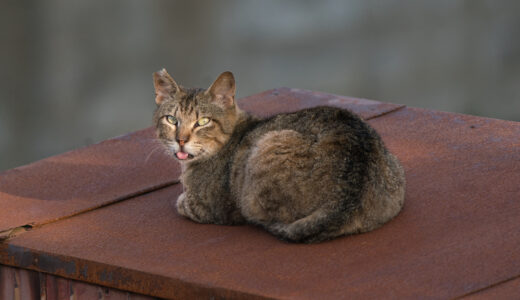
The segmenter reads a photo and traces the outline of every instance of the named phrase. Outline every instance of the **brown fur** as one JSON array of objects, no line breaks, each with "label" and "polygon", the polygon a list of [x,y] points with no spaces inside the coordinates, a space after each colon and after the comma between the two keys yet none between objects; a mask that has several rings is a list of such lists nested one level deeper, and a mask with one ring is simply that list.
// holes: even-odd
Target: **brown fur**
[{"label": "brown fur", "polygon": [[[235,80],[230,72],[222,73],[208,89],[186,89],[176,84],[166,70],[154,73],[157,109],[154,116],[158,137],[166,147],[181,163],[183,170],[181,178],[185,191],[177,199],[176,207],[179,214],[201,223],[228,224],[239,224],[248,222],[262,226],[271,233],[285,240],[295,242],[317,242],[343,235],[369,231],[379,227],[397,215],[403,206],[405,184],[404,173],[397,159],[387,151],[377,133],[365,122],[349,111],[330,107],[318,107],[287,114],[282,114],[266,119],[258,119],[241,111],[235,104]],[[207,117],[209,122],[201,127],[196,122]],[[167,122],[168,115],[173,116],[178,122],[174,124]],[[182,153],[190,155],[186,160]]]}]

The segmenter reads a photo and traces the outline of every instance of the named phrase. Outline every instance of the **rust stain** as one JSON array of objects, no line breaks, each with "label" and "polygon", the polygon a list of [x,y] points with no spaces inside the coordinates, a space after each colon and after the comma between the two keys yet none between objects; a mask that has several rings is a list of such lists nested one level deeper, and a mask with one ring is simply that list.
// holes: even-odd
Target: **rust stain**
[{"label": "rust stain", "polygon": [[37,253],[25,248],[12,245],[7,245],[7,261],[11,261],[13,265],[23,268],[33,268],[51,273],[60,273],[69,276],[76,275],[77,272],[76,265],[73,260],[64,260],[59,257],[42,253]]}]

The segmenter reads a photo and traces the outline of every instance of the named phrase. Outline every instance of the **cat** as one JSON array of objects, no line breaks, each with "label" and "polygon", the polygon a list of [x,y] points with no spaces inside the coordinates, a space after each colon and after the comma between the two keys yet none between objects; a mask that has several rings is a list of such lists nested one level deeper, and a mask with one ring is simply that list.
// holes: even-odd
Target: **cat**
[{"label": "cat", "polygon": [[248,223],[259,225],[282,240],[301,243],[314,243],[345,235],[365,232],[378,228],[398,214],[403,207],[405,191],[404,172],[397,158],[387,150],[378,134],[358,116],[348,110],[324,106],[311,108],[261,119],[242,111],[235,102],[235,79],[231,72],[223,72],[208,89],[186,88],[177,84],[163,68],[153,74],[157,108],[154,114],[157,136],[168,152],[180,162],[182,170],[181,181],[185,190],[177,197],[176,208],[178,213],[196,222],[232,225]]}]

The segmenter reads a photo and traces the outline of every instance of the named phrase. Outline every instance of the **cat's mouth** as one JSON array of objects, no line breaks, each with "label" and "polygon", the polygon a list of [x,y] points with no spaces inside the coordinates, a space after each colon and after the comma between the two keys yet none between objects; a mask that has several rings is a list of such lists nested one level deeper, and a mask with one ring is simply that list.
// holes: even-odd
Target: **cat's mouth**
[{"label": "cat's mouth", "polygon": [[183,160],[192,159],[194,156],[193,155],[186,152],[180,151],[175,154],[176,156],[179,160]]}]

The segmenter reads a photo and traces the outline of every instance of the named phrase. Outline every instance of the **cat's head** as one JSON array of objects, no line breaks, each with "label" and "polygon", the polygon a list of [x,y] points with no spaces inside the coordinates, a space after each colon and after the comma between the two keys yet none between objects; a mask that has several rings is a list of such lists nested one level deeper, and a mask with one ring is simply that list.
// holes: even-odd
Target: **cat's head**
[{"label": "cat's head", "polygon": [[235,81],[232,72],[223,72],[208,89],[185,88],[177,84],[169,74],[164,69],[153,74],[157,108],[154,115],[154,120],[156,127],[157,136],[170,152],[181,162],[189,162],[213,155],[219,151],[229,139],[237,122],[240,110],[235,106]]}]

